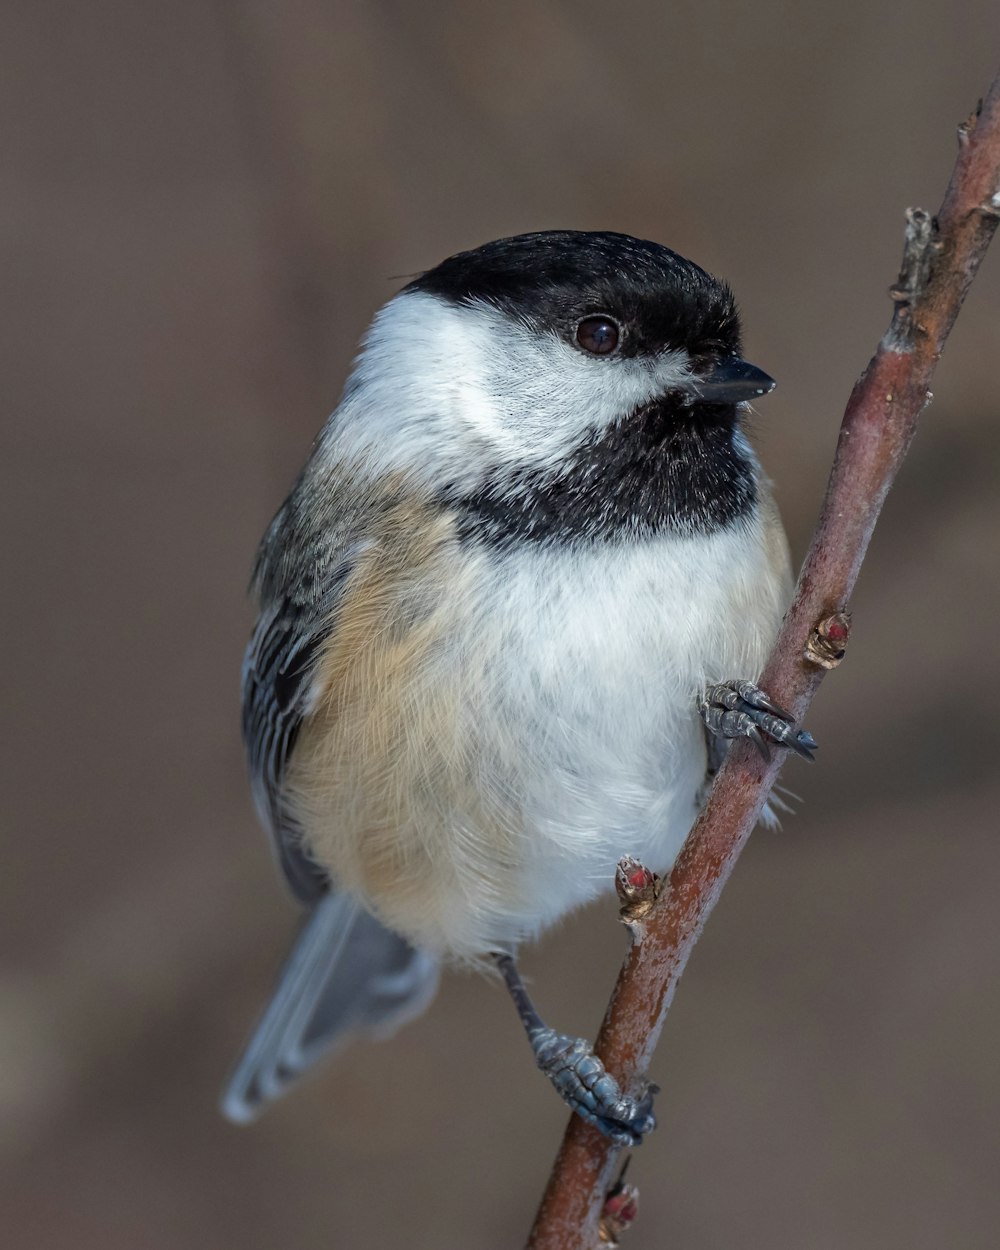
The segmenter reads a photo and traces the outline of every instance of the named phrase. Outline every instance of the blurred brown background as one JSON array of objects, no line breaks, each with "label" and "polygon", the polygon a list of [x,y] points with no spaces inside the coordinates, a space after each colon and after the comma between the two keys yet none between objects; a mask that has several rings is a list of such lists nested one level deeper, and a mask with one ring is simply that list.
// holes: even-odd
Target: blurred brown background
[{"label": "blurred brown background", "polygon": [[[619,229],[662,240],[732,281],[744,308],[750,357],[780,379],[757,424],[798,558],[814,520],[844,400],[886,323],[906,205],[937,206],[954,156],[954,128],[989,82],[1000,47],[1000,12],[993,0],[823,5],[508,0],[504,5],[370,3],[102,0],[90,5],[11,0],[0,19],[4,577],[3,967],[0,976],[0,1146],[4,1162],[3,1244],[40,1250],[513,1247],[524,1237],[566,1117],[533,1066],[510,1004],[484,981],[451,975],[431,1013],[386,1045],[354,1049],[248,1131],[222,1123],[214,1107],[218,1087],[264,997],[295,922],[248,804],[237,726],[239,662],[251,615],[243,594],[254,547],[338,392],[359,333],[404,276],[494,236],[553,226]],[[853,653],[823,690],[809,722],[824,746],[817,768],[790,763],[784,780],[802,799],[781,833],[757,833],[694,956],[656,1058],[661,1127],[634,1164],[643,1207],[631,1247],[993,1248],[998,1225],[1000,779],[996,767],[1000,265],[989,258],[936,379],[937,397],[886,511],[856,597]],[[577,917],[529,955],[541,1005],[559,1026],[594,1034],[624,945],[610,903]]]}]

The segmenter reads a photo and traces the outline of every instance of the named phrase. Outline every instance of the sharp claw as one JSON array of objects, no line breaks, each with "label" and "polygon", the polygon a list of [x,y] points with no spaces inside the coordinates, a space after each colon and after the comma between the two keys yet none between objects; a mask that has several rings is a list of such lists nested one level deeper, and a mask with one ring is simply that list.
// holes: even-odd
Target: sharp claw
[{"label": "sharp claw", "polygon": [[801,732],[791,737],[783,744],[788,748],[794,751],[803,758],[814,763],[814,751],[818,748],[818,744],[814,741],[810,735]]},{"label": "sharp claw", "polygon": [[769,712],[787,721],[792,719],[788,713],[778,705],[774,701],[767,693],[750,681],[741,681],[733,683],[733,687],[744,702],[757,709]]},{"label": "sharp claw", "polygon": [[746,735],[753,743],[757,750],[764,760],[769,762],[771,758],[771,751],[769,746],[757,726],[751,724],[746,731]]},{"label": "sharp claw", "polygon": [[757,698],[751,702],[753,705],[782,719],[788,721],[792,719],[789,713],[762,692],[759,692]]}]

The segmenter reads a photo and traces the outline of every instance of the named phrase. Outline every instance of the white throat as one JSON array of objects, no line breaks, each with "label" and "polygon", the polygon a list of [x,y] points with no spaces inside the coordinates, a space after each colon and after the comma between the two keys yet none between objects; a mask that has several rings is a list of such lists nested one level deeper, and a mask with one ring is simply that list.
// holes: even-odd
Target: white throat
[{"label": "white throat", "polygon": [[443,485],[471,486],[493,467],[551,468],[590,432],[611,424],[663,392],[685,383],[691,376],[690,360],[684,350],[662,353],[656,358],[592,358],[553,333],[545,334],[487,304],[457,305],[424,292],[403,292],[378,312],[354,367],[344,397],[321,437],[320,455],[326,446],[377,475],[402,470],[432,490]]}]

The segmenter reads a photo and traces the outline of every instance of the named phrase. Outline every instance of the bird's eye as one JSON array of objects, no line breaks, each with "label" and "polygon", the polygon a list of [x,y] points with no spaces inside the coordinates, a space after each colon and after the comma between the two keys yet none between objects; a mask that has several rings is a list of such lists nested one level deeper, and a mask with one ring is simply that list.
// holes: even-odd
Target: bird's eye
[{"label": "bird's eye", "polygon": [[619,327],[610,317],[603,315],[594,315],[584,319],[577,325],[576,336],[577,343],[588,353],[596,355],[608,355],[615,351],[619,341]]}]

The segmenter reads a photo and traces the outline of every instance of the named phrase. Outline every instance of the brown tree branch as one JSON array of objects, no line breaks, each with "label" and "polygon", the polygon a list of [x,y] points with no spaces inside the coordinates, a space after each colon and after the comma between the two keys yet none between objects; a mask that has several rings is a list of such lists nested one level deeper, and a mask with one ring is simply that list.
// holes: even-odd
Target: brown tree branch
[{"label": "brown tree branch", "polygon": [[[846,645],[849,620],[845,611],[878,514],[911,441],[937,361],[1000,217],[1000,74],[979,109],[959,130],[959,154],[937,219],[922,210],[908,211],[902,272],[891,293],[895,306],[891,324],[848,401],[821,515],[789,609],[760,684],[799,721],[803,717],[827,668],[836,665]],[[632,926],[633,941],[615,986],[596,1046],[597,1053],[626,1088],[636,1086],[647,1069],[677,983],[699,933],[757,819],[782,765],[780,754],[765,764],[746,741],[734,746],[656,904],[644,920]],[[599,1217],[617,1167],[618,1148],[574,1115],[565,1134],[529,1242],[532,1250],[588,1250],[600,1244]]]}]

